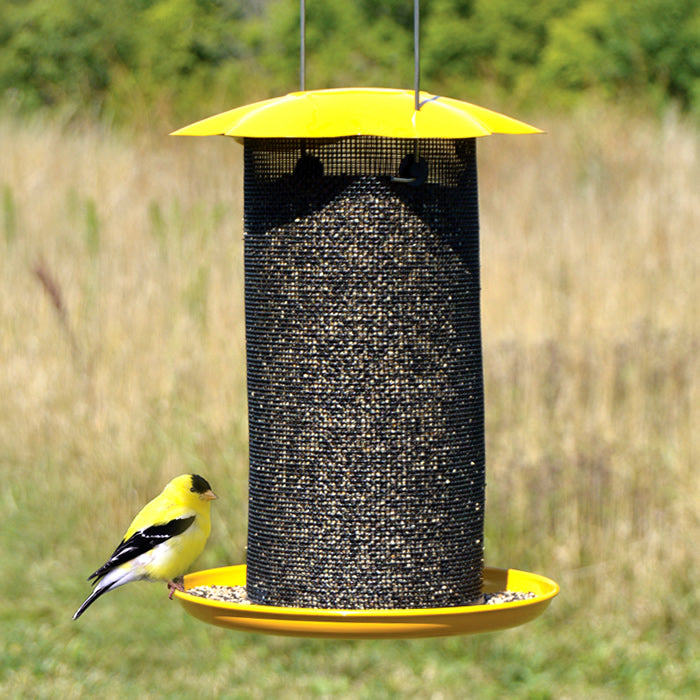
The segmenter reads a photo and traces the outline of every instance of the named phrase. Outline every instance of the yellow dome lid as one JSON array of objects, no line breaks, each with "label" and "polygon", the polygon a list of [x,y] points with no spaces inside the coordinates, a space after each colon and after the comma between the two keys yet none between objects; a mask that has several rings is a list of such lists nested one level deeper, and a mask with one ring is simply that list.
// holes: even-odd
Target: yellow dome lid
[{"label": "yellow dome lid", "polygon": [[542,133],[540,129],[493,111],[469,103],[424,92],[419,92],[420,110],[415,111],[415,93],[410,90],[375,88],[341,88],[290,93],[284,96],[254,103],[215,115],[174,131],[171,135],[225,135],[237,138],[321,138],[366,135],[399,138],[468,138],[494,134],[525,134]]}]

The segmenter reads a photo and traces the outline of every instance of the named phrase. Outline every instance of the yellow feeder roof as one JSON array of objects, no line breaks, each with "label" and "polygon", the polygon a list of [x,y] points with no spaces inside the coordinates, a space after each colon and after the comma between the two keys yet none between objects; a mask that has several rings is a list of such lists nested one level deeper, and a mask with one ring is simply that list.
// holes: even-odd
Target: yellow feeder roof
[{"label": "yellow feeder roof", "polygon": [[540,129],[493,111],[469,103],[424,92],[419,92],[420,110],[415,111],[415,93],[410,90],[375,88],[343,88],[289,93],[285,96],[257,102],[215,115],[174,131],[171,135],[225,135],[237,138],[322,138],[366,135],[399,138],[468,138],[494,134],[525,134],[542,133]]}]

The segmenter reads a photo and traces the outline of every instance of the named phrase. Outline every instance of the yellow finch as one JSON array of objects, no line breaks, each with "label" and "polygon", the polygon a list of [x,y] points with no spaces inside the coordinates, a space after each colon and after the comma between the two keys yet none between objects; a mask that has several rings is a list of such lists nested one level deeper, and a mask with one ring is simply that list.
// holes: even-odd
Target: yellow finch
[{"label": "yellow finch", "polygon": [[93,580],[94,590],[73,616],[74,621],[100,596],[117,587],[136,580],[167,581],[171,599],[174,590],[184,590],[182,583],[177,580],[202,552],[210,532],[210,501],[217,498],[206,480],[198,475],[181,475],[172,480],[158,496],[147,504],[132,521],[121,542],[107,562],[91,575],[87,580]]}]

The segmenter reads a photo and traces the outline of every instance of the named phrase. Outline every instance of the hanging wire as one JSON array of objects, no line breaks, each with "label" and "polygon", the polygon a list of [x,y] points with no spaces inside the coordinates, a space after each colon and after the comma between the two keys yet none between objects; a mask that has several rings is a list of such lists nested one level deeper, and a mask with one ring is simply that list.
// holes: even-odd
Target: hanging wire
[{"label": "hanging wire", "polygon": [[[420,13],[420,0],[414,0],[414,108],[417,113],[420,109]],[[392,177],[394,181],[417,185],[422,183],[427,175],[427,168],[424,161],[420,159],[419,139],[414,139],[413,167],[409,177]],[[303,93],[306,88],[305,71],[306,73],[305,46],[306,21],[305,12],[306,5],[305,0],[300,0],[300,89]],[[306,143],[302,141],[302,158],[306,152]],[[408,161],[406,166],[410,167]]]},{"label": "hanging wire", "polygon": [[419,0],[414,0],[414,79],[415,101],[415,111],[420,111],[420,99],[419,95],[420,91],[420,57],[419,38],[420,17]]},{"label": "hanging wire", "polygon": [[305,74],[306,68],[305,63],[305,35],[306,31],[305,10],[305,0],[300,0],[300,90],[305,92]]},{"label": "hanging wire", "polygon": [[[420,0],[414,0],[414,94],[415,92],[414,103],[415,111],[419,111],[421,106],[420,103]],[[305,75],[306,71],[305,48],[306,20],[305,14],[306,0],[300,0],[300,90],[305,92]]]},{"label": "hanging wire", "polygon": [[[403,183],[414,186],[420,186],[428,176],[428,163],[420,157],[420,140],[416,137],[413,142],[413,153],[404,158],[399,169],[399,175],[391,178],[395,182]],[[414,109],[416,113],[421,109],[420,96],[420,50],[419,46],[420,30],[420,23],[419,0],[414,0]]]},{"label": "hanging wire", "polygon": [[[415,110],[417,113],[420,109],[420,26],[420,4],[419,0],[414,0],[414,74]],[[418,163],[420,159],[419,142],[417,138],[414,143],[414,155],[415,163]]]}]

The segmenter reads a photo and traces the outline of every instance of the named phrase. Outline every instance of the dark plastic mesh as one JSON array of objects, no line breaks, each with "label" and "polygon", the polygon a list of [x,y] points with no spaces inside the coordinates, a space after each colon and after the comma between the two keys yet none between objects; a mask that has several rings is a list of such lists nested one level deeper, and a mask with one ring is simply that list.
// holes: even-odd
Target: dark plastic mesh
[{"label": "dark plastic mesh", "polygon": [[480,595],[483,559],[484,463],[483,389],[480,328],[478,215],[475,140],[421,140],[420,157],[429,163],[429,178],[419,187],[391,181],[404,157],[413,153],[413,141],[370,137],[353,137],[335,140],[247,139],[245,143],[245,292],[250,446],[249,519],[247,586],[249,598],[260,604],[314,608],[415,608],[463,605]]}]

